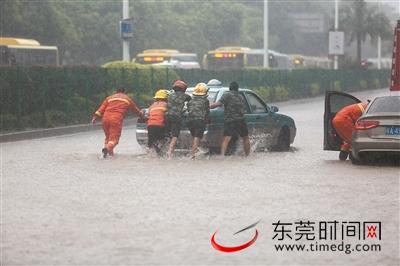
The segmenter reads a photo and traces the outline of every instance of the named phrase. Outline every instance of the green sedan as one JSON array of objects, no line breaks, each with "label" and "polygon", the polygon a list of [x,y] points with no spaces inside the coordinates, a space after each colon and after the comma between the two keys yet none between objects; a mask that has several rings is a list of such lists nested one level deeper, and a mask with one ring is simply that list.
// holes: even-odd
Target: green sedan
[{"label": "green sedan", "polygon": [[[253,91],[246,89],[238,89],[246,103],[246,112],[245,117],[253,150],[266,150],[285,151],[289,150],[290,144],[293,143],[296,133],[296,128],[294,120],[288,116],[278,113],[279,109],[275,106],[269,106]],[[202,147],[214,152],[218,152],[223,138],[224,120],[224,108],[220,107],[215,109],[210,110],[210,114],[207,120],[207,127],[201,143]],[[186,115],[184,112],[182,129],[177,144],[177,150],[190,150],[192,139],[185,120]],[[143,146],[147,145],[147,131],[146,118],[147,110],[144,108],[145,118],[137,121],[136,134],[138,143]],[[208,98],[211,103],[218,101],[221,97],[230,88],[219,86],[210,86],[208,93]],[[191,95],[194,88],[188,88],[186,93]],[[234,148],[236,139],[232,139],[232,145]]]}]

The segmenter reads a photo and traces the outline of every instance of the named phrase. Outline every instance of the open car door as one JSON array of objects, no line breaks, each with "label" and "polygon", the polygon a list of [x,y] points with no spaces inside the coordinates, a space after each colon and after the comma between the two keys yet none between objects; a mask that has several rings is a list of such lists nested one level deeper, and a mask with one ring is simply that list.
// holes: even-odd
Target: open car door
[{"label": "open car door", "polygon": [[325,96],[325,101],[324,124],[324,150],[339,151],[341,146],[342,140],[338,135],[332,125],[332,120],[338,111],[339,111],[344,107],[353,104],[362,102],[360,100],[353,96],[349,94],[341,92],[335,91],[326,91]]}]

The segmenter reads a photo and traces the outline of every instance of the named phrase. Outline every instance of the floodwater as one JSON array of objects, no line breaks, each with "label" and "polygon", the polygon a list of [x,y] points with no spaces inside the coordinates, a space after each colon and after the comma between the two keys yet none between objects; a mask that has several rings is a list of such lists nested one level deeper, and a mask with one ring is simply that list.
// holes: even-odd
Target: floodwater
[{"label": "floodwater", "polygon": [[[400,168],[396,165],[353,166],[350,161],[342,162],[337,159],[338,153],[322,151],[323,131],[323,97],[276,104],[282,113],[294,117],[297,127],[297,135],[290,152],[272,152],[252,153],[249,157],[235,156],[224,158],[203,156],[194,161],[182,156],[170,161],[147,157],[136,142],[134,127],[125,128],[114,159],[99,159],[103,136],[101,130],[71,135],[1,144],[1,208],[1,265],[126,265],[140,264],[153,265],[292,265],[296,264],[333,265],[399,265],[399,190]],[[276,251],[274,244],[323,243],[341,243],[343,237],[345,243],[380,244],[381,251],[346,252],[340,251],[301,252],[297,251]],[[373,236],[362,241],[349,231],[342,237],[338,230],[349,224],[343,222],[381,222],[381,240]],[[239,245],[248,241],[255,232],[253,228],[237,235],[233,233],[261,219],[255,227],[260,235],[253,245],[237,253],[223,253],[213,248],[210,242],[211,236],[218,230],[216,237],[218,243],[226,245]],[[314,221],[315,240],[295,240],[295,221]],[[338,221],[336,242],[320,240],[319,222]],[[274,224],[278,223],[292,223],[291,232],[293,239],[275,237]],[[363,99],[388,93],[379,89],[369,95],[365,93],[355,94]]]}]

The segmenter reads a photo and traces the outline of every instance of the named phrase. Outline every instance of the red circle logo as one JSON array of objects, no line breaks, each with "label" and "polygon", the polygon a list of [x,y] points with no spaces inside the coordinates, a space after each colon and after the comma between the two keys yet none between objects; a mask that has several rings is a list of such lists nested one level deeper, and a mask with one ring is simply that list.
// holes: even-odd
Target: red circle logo
[{"label": "red circle logo", "polygon": [[[215,239],[215,234],[216,236],[217,231],[214,232],[211,239],[211,244],[215,249],[220,251],[223,252],[236,252],[244,249],[249,247],[250,246],[257,240],[258,236],[258,231],[259,230],[255,229],[255,233],[253,237],[247,242],[241,245],[237,246],[224,246],[220,244],[217,243]],[[233,234],[235,235],[242,232],[252,228],[256,226],[260,221],[260,220],[242,229],[235,233]]]},{"label": "red circle logo", "polygon": [[218,244],[215,240],[215,236],[217,232],[217,231],[214,233],[211,239],[211,243],[213,247],[217,250],[224,252],[236,252],[244,249],[250,246],[257,240],[258,236],[258,231],[256,228],[255,233],[255,234],[251,240],[242,245],[236,246],[225,246]]}]

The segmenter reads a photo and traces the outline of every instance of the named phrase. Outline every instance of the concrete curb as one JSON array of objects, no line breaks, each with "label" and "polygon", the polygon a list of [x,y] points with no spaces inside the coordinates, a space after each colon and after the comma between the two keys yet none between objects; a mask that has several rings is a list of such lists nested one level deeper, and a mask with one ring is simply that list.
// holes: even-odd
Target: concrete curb
[{"label": "concrete curb", "polygon": [[[46,129],[42,129],[26,131],[11,133],[4,134],[0,134],[0,143],[18,141],[32,139],[43,138],[64,135],[72,134],[91,131],[97,130],[101,129],[101,122],[99,122],[95,125],[89,124],[84,124],[52,128]],[[124,126],[136,125],[137,118],[130,119],[126,119],[124,122]]]}]

